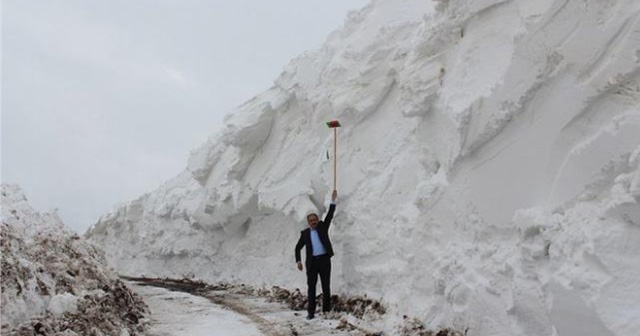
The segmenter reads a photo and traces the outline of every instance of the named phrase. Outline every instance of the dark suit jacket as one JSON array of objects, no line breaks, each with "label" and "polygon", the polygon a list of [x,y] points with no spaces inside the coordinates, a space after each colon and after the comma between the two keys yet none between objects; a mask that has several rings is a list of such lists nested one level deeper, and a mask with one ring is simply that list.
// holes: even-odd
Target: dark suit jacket
[{"label": "dark suit jacket", "polygon": [[[328,212],[325,217],[324,221],[320,221],[316,227],[320,240],[330,258],[334,255],[334,254],[331,242],[328,235],[328,231],[335,211],[335,204],[331,204]],[[311,232],[310,228],[301,231],[301,236],[295,248],[295,253],[296,263],[301,261],[300,251],[304,245],[306,248],[306,263],[308,265],[312,258],[312,245],[310,233]]]}]

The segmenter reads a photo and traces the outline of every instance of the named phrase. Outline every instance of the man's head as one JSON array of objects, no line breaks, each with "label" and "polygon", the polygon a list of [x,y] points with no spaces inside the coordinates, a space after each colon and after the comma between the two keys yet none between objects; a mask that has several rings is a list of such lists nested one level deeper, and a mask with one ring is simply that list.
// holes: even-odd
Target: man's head
[{"label": "man's head", "polygon": [[315,229],[319,221],[317,214],[313,213],[312,213],[308,215],[307,216],[307,220],[308,224],[311,229]]}]

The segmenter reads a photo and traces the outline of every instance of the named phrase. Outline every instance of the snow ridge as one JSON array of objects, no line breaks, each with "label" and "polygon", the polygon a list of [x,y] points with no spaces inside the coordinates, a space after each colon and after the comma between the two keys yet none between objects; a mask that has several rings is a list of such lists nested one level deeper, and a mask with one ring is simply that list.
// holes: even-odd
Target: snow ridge
[{"label": "snow ridge", "polygon": [[185,171],[158,189],[104,216],[86,235],[106,248],[108,260],[127,275],[168,276],[194,276],[207,280],[244,282],[304,288],[304,277],[293,268],[293,247],[307,211],[325,211],[332,180],[331,161],[326,157],[333,140],[323,121],[335,118],[341,120],[338,187],[340,198],[332,232],[335,248],[333,283],[337,291],[381,298],[397,314],[419,315],[430,329],[450,327],[476,335],[631,335],[640,328],[640,285],[640,209],[640,5],[637,1],[495,0],[377,0],[350,16],[342,29],[333,33],[321,48],[293,60],[269,90],[247,102],[227,117],[225,129],[193,152]]},{"label": "snow ridge", "polygon": [[2,268],[2,334],[14,335],[59,334],[70,335],[135,335],[144,333],[143,317],[146,311],[146,306],[137,295],[131,292],[107,267],[103,252],[85,241],[65,226],[55,212],[42,214],[35,211],[29,204],[19,186],[2,184],[2,224],[1,228]]}]

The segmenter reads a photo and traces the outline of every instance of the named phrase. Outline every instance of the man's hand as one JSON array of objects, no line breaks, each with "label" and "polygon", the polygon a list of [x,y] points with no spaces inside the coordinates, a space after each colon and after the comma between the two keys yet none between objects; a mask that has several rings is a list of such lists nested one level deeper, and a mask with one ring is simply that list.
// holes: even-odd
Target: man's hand
[{"label": "man's hand", "polygon": [[301,262],[297,262],[297,268],[301,271],[303,270],[303,266]]},{"label": "man's hand", "polygon": [[337,198],[337,190],[333,190],[331,197],[332,201],[335,202]]}]

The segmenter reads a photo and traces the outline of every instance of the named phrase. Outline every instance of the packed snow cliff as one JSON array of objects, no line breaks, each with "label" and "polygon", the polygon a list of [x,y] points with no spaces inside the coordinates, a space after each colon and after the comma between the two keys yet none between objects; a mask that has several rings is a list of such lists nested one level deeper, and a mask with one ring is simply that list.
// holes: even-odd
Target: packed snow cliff
[{"label": "packed snow cliff", "polygon": [[269,90],[247,102],[227,117],[225,129],[194,151],[185,171],[154,191],[103,216],[87,235],[106,249],[109,261],[124,275],[194,276],[207,280],[226,280],[304,288],[306,277],[295,269],[293,250],[308,211],[325,211],[332,182],[332,135],[323,122],[336,118],[343,124],[338,133],[338,207],[331,233],[334,249],[332,284],[336,292],[363,294],[383,300],[396,314],[418,315],[430,328],[451,327],[471,335],[565,335],[632,336],[640,330],[640,27],[640,2],[633,0],[438,0],[377,0],[350,16],[342,29],[332,34],[322,48],[293,60]]},{"label": "packed snow cliff", "polygon": [[1,248],[2,284],[1,304],[2,334],[17,335],[135,335],[144,333],[144,316],[146,306],[137,295],[133,293],[108,269],[102,252],[65,227],[55,212],[42,214],[32,209],[19,186],[3,184],[1,188],[2,200]]}]

